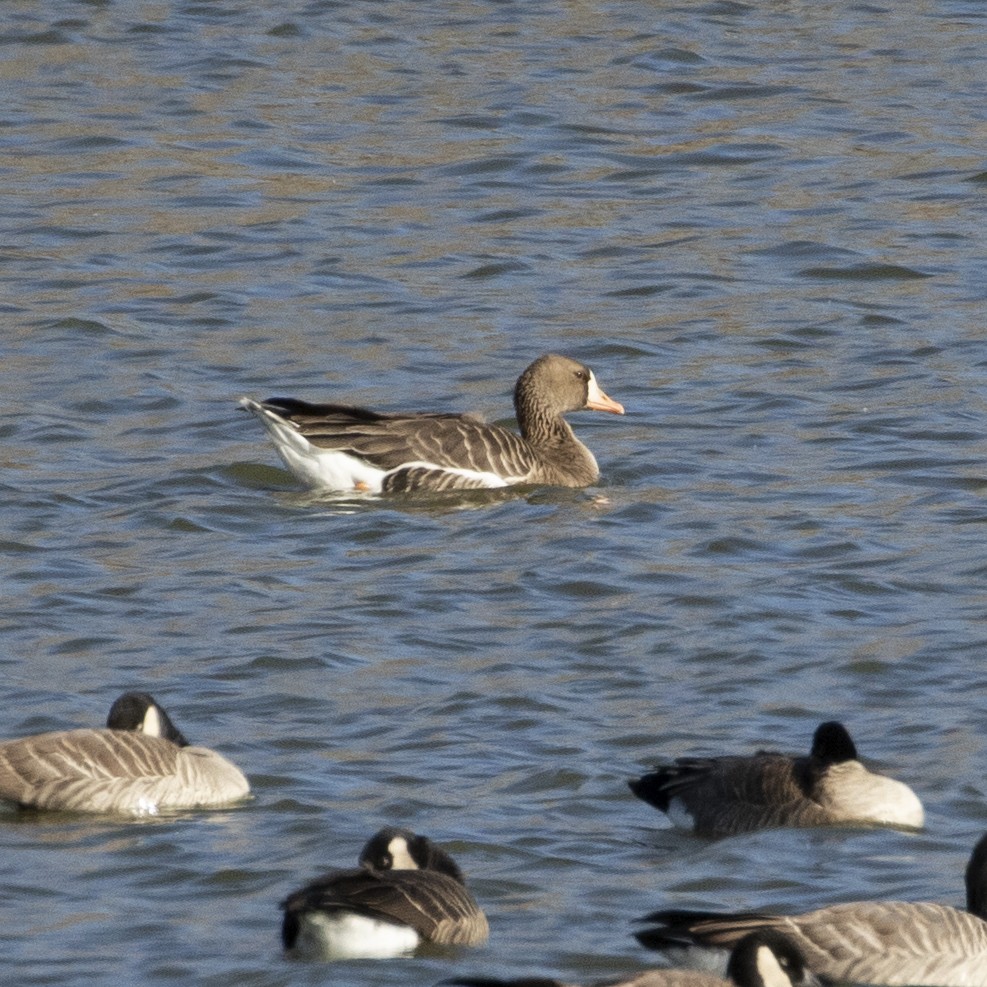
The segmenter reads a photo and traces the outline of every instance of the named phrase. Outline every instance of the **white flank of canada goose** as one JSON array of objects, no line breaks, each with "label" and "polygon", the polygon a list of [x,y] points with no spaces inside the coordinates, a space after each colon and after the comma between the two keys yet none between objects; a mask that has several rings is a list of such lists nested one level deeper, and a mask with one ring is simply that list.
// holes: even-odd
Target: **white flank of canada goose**
[{"label": "white flank of canada goose", "polygon": [[236,801],[249,794],[249,784],[238,768],[219,754],[206,748],[191,746],[166,713],[147,693],[126,693],[112,705],[105,729],[80,729],[45,733],[0,743],[0,800],[34,809],[146,815],[165,810],[217,807]]},{"label": "white flank of canada goose", "polygon": [[905,783],[868,771],[858,759],[856,748],[846,728],[838,722],[825,722],[816,729],[810,754],[799,757],[764,751],[748,756],[731,756],[682,758],[628,783],[633,794],[667,814],[673,824],[705,836],[726,836],[772,827],[803,827],[845,824],[882,825],[921,829],[925,821],[921,801]]},{"label": "white flank of canada goose", "polygon": [[[739,942],[730,956],[727,968],[727,980],[715,974],[694,970],[650,969],[616,979],[594,981],[592,987],[815,987],[819,982],[808,968],[800,951],[788,937],[772,930],[753,932]],[[563,981],[537,977],[514,979],[472,978],[466,977],[442,982],[463,987],[580,987]]]},{"label": "white flank of canada goose", "polygon": [[780,931],[797,945],[814,973],[826,980],[898,987],[987,987],[987,835],[975,846],[966,870],[967,911],[935,903],[882,902],[866,901],[829,906],[800,915],[784,916],[761,913],[722,914],[684,911],[658,911],[642,919],[653,926],[635,935],[644,946],[664,952],[672,961],[707,968],[717,952],[721,956],[749,932],[770,929]]},{"label": "white flank of canada goose", "polygon": [[257,416],[267,430],[287,468],[302,482],[319,490],[397,493],[478,489],[525,484],[583,487],[599,478],[598,464],[590,451],[578,440],[562,415],[587,408],[623,415],[625,409],[601,390],[591,369],[572,359],[548,353],[534,361],[523,373],[515,386],[514,403],[520,434],[469,415],[417,413],[385,414],[340,404],[312,404],[291,398],[273,398],[260,402],[244,397],[239,404]]},{"label": "white flank of canada goose", "polygon": [[466,887],[462,872],[452,858],[428,839],[403,829],[387,828],[377,833],[362,850],[358,868],[332,871],[288,896],[281,904],[283,910],[282,939],[285,948],[309,956],[325,959],[384,958],[412,953],[422,942],[445,946],[475,946],[486,942],[489,932],[487,919]]}]

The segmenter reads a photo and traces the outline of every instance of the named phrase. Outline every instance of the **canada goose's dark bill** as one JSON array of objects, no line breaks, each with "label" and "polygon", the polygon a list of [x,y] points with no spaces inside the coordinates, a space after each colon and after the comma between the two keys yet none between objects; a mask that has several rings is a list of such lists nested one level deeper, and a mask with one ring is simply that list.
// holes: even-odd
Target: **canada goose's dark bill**
[{"label": "canada goose's dark bill", "polygon": [[595,376],[591,371],[588,386],[588,395],[585,407],[590,410],[594,410],[623,415],[625,411],[623,405],[607,396],[598,385]]}]

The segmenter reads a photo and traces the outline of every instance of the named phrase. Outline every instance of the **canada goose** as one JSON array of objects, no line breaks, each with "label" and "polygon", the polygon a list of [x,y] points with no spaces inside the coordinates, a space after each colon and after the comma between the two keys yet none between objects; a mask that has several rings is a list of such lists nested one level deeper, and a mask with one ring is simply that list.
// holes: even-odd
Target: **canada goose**
[{"label": "canada goose", "polygon": [[[728,962],[726,979],[711,973],[693,970],[651,969],[617,979],[595,981],[592,987],[794,987],[814,985],[819,982],[806,967],[804,956],[788,937],[771,929],[746,935],[735,947]],[[442,982],[465,987],[579,987],[573,984],[547,978],[526,978],[507,980],[483,978],[459,978]]]},{"label": "canada goose", "polygon": [[853,823],[921,828],[925,820],[922,804],[908,785],[869,771],[858,761],[856,747],[844,726],[837,722],[824,722],[816,729],[809,755],[793,757],[765,750],[750,756],[731,756],[682,758],[628,783],[633,794],[667,814],[674,824],[705,836],[727,836],[765,828],[784,826],[803,827]]},{"label": "canada goose", "polygon": [[215,807],[237,800],[249,794],[249,783],[237,767],[214,751],[190,745],[159,704],[147,693],[126,693],[113,702],[105,729],[79,729],[45,733],[0,743],[0,799],[27,808],[101,813],[154,814],[161,810]]},{"label": "canada goose", "polygon": [[397,828],[385,828],[372,837],[361,853],[358,868],[332,871],[291,894],[283,902],[282,940],[286,949],[327,959],[382,958],[407,954],[424,942],[447,946],[474,946],[486,942],[489,932],[487,919],[467,889],[462,872],[450,856],[425,837]]},{"label": "canada goose", "polygon": [[332,490],[394,493],[475,489],[527,484],[583,487],[596,481],[600,474],[593,454],[578,440],[562,415],[583,408],[623,414],[623,407],[602,393],[590,368],[567,357],[547,353],[533,362],[518,379],[513,397],[520,434],[496,425],[488,424],[471,415],[411,413],[385,414],[339,404],[312,404],[291,398],[272,398],[262,403],[243,397],[239,404],[256,415],[266,428],[287,468],[310,487]]},{"label": "canada goose", "polygon": [[791,938],[805,956],[812,971],[822,979],[881,985],[922,985],[926,987],[987,987],[987,835],[975,846],[966,870],[967,911],[935,903],[877,902],[866,901],[828,906],[795,917],[757,913],[722,914],[684,911],[656,911],[641,920],[658,924],[635,935],[644,946],[664,952],[672,960],[708,967],[712,952],[727,950],[752,931],[775,928]]}]

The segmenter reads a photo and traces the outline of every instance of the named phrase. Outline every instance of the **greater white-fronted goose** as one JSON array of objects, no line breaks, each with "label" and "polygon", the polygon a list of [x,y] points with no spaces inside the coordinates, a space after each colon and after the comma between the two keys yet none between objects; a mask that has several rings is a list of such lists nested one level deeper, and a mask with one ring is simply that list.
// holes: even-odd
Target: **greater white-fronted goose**
[{"label": "greater white-fronted goose", "polygon": [[796,916],[749,913],[723,914],[671,910],[654,912],[641,921],[655,924],[636,935],[641,944],[664,953],[672,960],[707,969],[718,951],[721,959],[734,944],[753,931],[772,929],[784,933],[800,948],[813,972],[825,980],[900,987],[917,984],[926,987],[987,987],[987,835],[976,844],[966,871],[967,911],[936,903],[881,902],[865,901],[834,905]]},{"label": "greater white-fronted goose", "polygon": [[377,833],[362,850],[358,868],[332,871],[288,896],[283,902],[282,940],[286,949],[322,959],[383,958],[409,954],[424,942],[444,946],[475,946],[486,942],[489,932],[487,919],[466,887],[462,872],[453,859],[427,838],[402,829],[386,828]]},{"label": "greater white-fronted goose", "polygon": [[249,785],[241,770],[219,754],[206,748],[191,746],[160,705],[147,693],[125,693],[112,704],[105,729],[79,729],[45,733],[0,743],[0,800],[33,809],[145,815],[167,810],[218,807],[238,800],[249,794]]},{"label": "greater white-fronted goose", "polygon": [[846,728],[838,722],[825,722],[816,729],[809,755],[793,756],[764,751],[748,756],[693,757],[680,759],[628,783],[633,794],[667,814],[673,824],[705,836],[727,836],[772,827],[805,827],[845,824],[882,825],[921,829],[925,821],[921,801],[905,783],[868,771],[858,759],[856,748]]},{"label": "greater white-fronted goose", "polygon": [[291,398],[273,398],[260,402],[244,397],[239,404],[256,415],[266,428],[287,468],[308,487],[333,491],[401,493],[493,488],[524,484],[581,487],[597,481],[600,472],[593,454],[577,439],[563,415],[568,412],[587,409],[623,414],[625,409],[602,392],[591,369],[567,357],[549,353],[535,360],[518,379],[513,397],[520,434],[469,415],[417,413],[387,414],[339,404],[312,404]]},{"label": "greater white-fronted goose", "polygon": [[[727,967],[727,980],[713,973],[694,970],[670,969],[650,969],[616,979],[594,981],[591,987],[811,987],[819,982],[808,968],[800,951],[788,937],[771,929],[750,934],[740,941],[732,952]],[[532,977],[519,979],[459,978],[442,982],[463,987],[580,987],[575,984],[552,979]]]}]

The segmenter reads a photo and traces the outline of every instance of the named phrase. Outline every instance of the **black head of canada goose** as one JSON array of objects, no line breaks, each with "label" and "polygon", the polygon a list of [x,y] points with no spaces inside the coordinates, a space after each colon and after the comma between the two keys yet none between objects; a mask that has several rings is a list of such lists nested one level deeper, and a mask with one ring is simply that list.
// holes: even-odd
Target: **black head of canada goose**
[{"label": "black head of canada goose", "polygon": [[[595,981],[590,987],[816,987],[818,980],[808,968],[801,952],[789,938],[772,930],[752,933],[740,941],[730,955],[725,979],[713,973],[694,970],[652,969],[614,979]],[[580,987],[578,985],[552,979],[532,977],[506,980],[486,978],[459,978],[443,982],[464,987]]]},{"label": "black head of canada goose", "polygon": [[918,985],[925,987],[987,987],[987,835],[976,844],[966,870],[967,911],[936,903],[862,901],[828,906],[807,913],[791,916],[756,913],[717,914],[712,912],[661,910],[643,918],[652,926],[635,935],[644,946],[663,952],[670,960],[708,968],[713,960],[722,958],[740,939],[754,931],[775,930],[790,938],[800,949],[813,972],[826,981],[895,986]]},{"label": "black head of canada goose", "polygon": [[282,940],[286,949],[325,959],[380,958],[409,954],[424,942],[444,946],[475,946],[486,942],[489,932],[487,919],[466,887],[462,872],[453,859],[427,838],[399,828],[386,828],[377,833],[364,847],[356,869],[331,871],[288,896],[283,902]]},{"label": "black head of canada goose", "polygon": [[832,720],[817,727],[809,755],[793,756],[764,751],[751,755],[682,758],[628,783],[633,794],[667,814],[674,824],[705,836],[727,836],[770,827],[802,827],[847,824],[878,825],[919,828],[925,823],[922,803],[908,786],[891,778],[868,771],[858,759],[855,745],[844,726]]},{"label": "black head of canada goose", "polygon": [[292,398],[272,398],[262,403],[243,397],[239,404],[257,416],[267,430],[287,468],[302,482],[315,489],[395,493],[480,489],[525,484],[582,487],[597,481],[600,471],[592,454],[576,437],[562,415],[585,408],[623,415],[623,407],[602,392],[591,369],[565,356],[546,354],[534,361],[518,378],[513,399],[520,434],[469,415],[424,413],[386,414],[340,404],[312,404]]},{"label": "black head of canada goose", "polygon": [[212,750],[190,745],[162,707],[148,693],[126,693],[112,705],[105,729],[78,729],[45,733],[0,743],[0,800],[26,808],[84,812],[146,815],[165,810],[216,807],[239,800],[249,793],[249,782],[235,765]]}]

